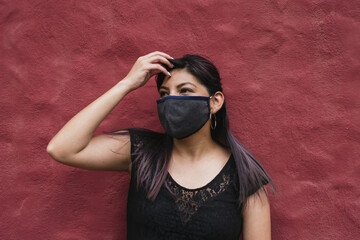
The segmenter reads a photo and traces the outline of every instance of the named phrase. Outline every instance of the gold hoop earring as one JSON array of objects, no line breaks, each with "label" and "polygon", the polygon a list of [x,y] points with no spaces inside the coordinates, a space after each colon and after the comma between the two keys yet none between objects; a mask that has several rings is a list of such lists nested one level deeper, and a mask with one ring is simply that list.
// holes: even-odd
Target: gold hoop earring
[{"label": "gold hoop earring", "polygon": [[216,115],[214,114],[210,116],[214,116],[214,120],[215,122],[214,127],[213,124],[213,120],[212,122],[213,117],[212,119],[211,117],[211,122],[210,126],[213,131],[216,127]]}]

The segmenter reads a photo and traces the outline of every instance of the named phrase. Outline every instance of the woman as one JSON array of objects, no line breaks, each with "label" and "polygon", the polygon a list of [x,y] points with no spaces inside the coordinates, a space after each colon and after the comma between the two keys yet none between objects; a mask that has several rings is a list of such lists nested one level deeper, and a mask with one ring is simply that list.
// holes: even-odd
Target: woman
[{"label": "woman", "polygon": [[[174,59],[164,52],[154,52],[139,58],[126,77],[71,119],[49,143],[47,151],[54,159],[64,164],[85,169],[126,171],[131,174],[127,211],[128,239],[239,239],[241,232],[244,240],[270,240],[270,209],[265,185],[269,183],[274,190],[273,184],[269,176],[256,160],[230,133],[228,119],[218,71],[210,61],[198,55],[186,55],[182,58]],[[160,97],[157,101],[158,112],[160,121],[165,130],[164,134],[142,129],[124,129],[108,134],[93,136],[94,131],[101,122],[128,93],[142,87],[153,75],[157,75],[156,81]]]}]

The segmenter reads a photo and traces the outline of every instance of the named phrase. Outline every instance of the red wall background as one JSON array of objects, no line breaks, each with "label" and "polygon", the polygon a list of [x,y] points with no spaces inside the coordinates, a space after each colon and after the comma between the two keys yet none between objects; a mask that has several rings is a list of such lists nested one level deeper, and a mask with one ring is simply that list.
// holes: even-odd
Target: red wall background
[{"label": "red wall background", "polygon": [[[360,2],[355,0],[266,0],[262,1],[230,0],[139,1],[83,0],[70,1],[40,0],[24,1],[0,1],[0,127],[1,180],[0,191],[0,240],[36,239],[78,240],[87,239],[126,239],[126,203],[129,177],[126,173],[82,170],[62,165],[51,159],[45,151],[48,141],[71,117],[125,76],[137,58],[155,50],[163,51],[177,58],[189,52],[206,55],[216,64],[222,77],[232,131],[254,154],[270,173],[278,187],[278,193],[270,196],[272,220],[272,238],[279,240],[299,240],[360,239],[360,163],[359,159],[360,121]],[[148,84],[127,96],[100,126],[98,133],[128,127],[143,127],[161,131],[157,116],[155,101],[158,97],[153,79]]]}]

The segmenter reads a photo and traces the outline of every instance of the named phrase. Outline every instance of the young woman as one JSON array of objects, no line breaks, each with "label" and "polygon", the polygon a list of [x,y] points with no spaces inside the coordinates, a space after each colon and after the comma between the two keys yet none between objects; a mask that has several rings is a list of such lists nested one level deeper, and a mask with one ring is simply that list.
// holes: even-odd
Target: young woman
[{"label": "young woman", "polygon": [[[49,143],[47,151],[54,159],[64,164],[84,169],[126,171],[131,174],[127,211],[127,239],[227,239],[238,240],[241,234],[244,240],[267,240],[271,239],[270,222],[270,208],[265,185],[269,183],[274,191],[274,186],[270,177],[253,156],[233,136],[229,130],[229,123],[219,74],[215,66],[209,60],[197,55],[189,55],[176,59],[163,52],[155,52],[139,57],[126,77],[72,118]],[[155,74],[160,97],[157,101],[158,115],[166,133],[157,133],[149,130],[133,128],[119,130],[109,134],[93,136],[95,130],[101,122],[128,93],[141,87]]]}]

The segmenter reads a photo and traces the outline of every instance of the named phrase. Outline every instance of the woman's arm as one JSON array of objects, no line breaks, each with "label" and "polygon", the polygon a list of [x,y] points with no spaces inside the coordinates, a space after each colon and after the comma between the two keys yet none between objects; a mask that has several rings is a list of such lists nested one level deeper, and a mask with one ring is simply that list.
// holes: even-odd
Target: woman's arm
[{"label": "woman's arm", "polygon": [[[266,192],[260,189],[259,192],[259,196],[255,196],[258,194],[253,194],[247,198],[247,204],[243,210],[243,240],[271,240],[271,225],[270,210],[270,206],[268,198]],[[266,191],[266,188],[263,189]]]},{"label": "woman's arm", "polygon": [[49,143],[47,147],[47,151],[51,157],[64,164],[81,168],[97,170],[110,170],[129,171],[131,163],[130,154],[130,146],[129,135],[120,135],[116,136],[110,135],[103,135],[93,136],[94,131],[103,120],[128,93],[144,85],[151,77],[160,72],[168,73],[166,69],[160,64],[166,64],[170,67],[172,67],[170,62],[165,58],[171,58],[169,55],[161,52],[154,52],[141,57],[137,60],[127,76],[104,94],[89,105],[73,117],[53,138]]}]

